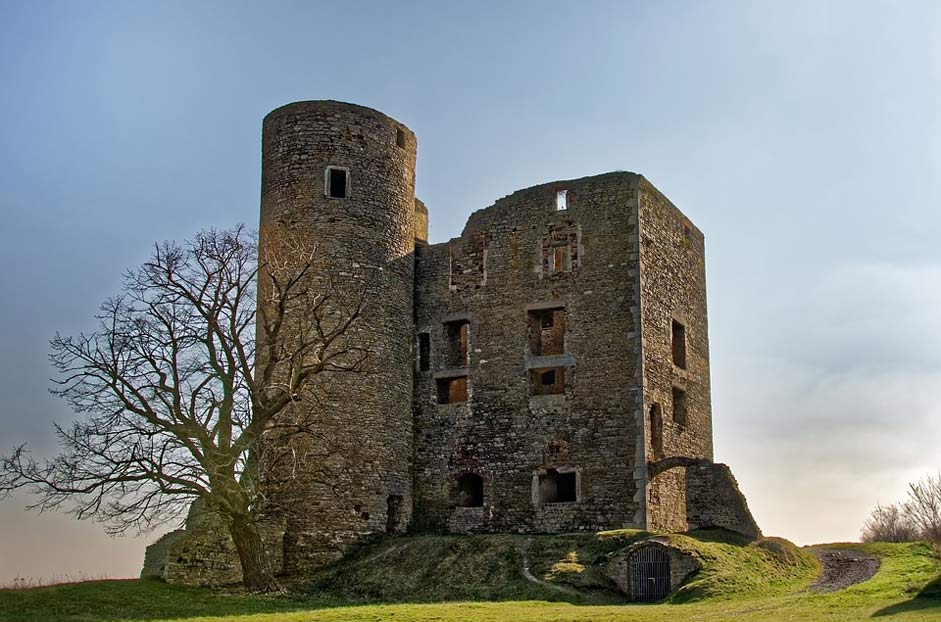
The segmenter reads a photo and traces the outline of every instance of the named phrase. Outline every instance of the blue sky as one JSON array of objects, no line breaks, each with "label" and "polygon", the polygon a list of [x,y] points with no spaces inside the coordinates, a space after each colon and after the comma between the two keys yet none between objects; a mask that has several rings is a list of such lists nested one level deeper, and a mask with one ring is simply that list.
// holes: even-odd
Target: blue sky
[{"label": "blue sky", "polygon": [[[433,242],[458,235],[468,214],[515,190],[546,181],[619,170],[640,171],[674,201],[706,233],[716,458],[731,465],[764,531],[803,543],[854,538],[870,507],[902,496],[905,482],[941,467],[941,337],[938,332],[941,282],[941,4],[934,2],[763,2],[265,2],[0,2],[0,182],[2,289],[0,332],[7,351],[0,363],[0,450],[26,440],[40,453],[52,451],[51,422],[69,419],[67,407],[49,396],[48,338],[91,328],[98,303],[118,289],[122,270],[141,262],[157,240],[186,238],[202,227],[258,222],[261,118],[272,108],[299,99],[338,99],[374,107],[407,124],[419,137],[417,192],[430,209]],[[19,575],[133,576],[149,537],[109,540],[99,526],[58,515],[27,515],[21,498],[0,505],[0,583]]]}]

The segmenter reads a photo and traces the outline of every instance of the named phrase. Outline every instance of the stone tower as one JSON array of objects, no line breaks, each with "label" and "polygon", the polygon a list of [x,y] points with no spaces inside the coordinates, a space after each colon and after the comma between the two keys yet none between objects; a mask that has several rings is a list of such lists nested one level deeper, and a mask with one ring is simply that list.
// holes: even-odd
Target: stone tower
[{"label": "stone tower", "polygon": [[[265,542],[278,571],[291,576],[335,560],[370,534],[406,532],[549,533],[635,528],[672,533],[717,526],[754,538],[761,534],[728,466],[713,462],[704,236],[694,224],[642,175],[622,171],[540,184],[515,192],[472,214],[460,236],[444,242],[428,243],[428,209],[414,197],[416,138],[406,127],[376,110],[334,101],[297,102],[274,110],[264,119],[260,256],[286,266],[299,251],[314,262],[308,291],[331,296],[326,307],[340,317],[362,298],[362,315],[346,338],[351,346],[368,350],[362,373],[320,373],[283,415],[296,418],[304,434],[288,438],[271,431],[266,446],[289,456],[289,477],[282,477],[285,461],[263,462]],[[240,569],[230,536],[193,516],[183,534],[150,554],[159,575],[172,582],[208,584],[239,580]]]},{"label": "stone tower", "polygon": [[367,350],[364,373],[323,373],[293,406],[310,423],[311,435],[291,440],[294,473],[289,485],[270,491],[277,507],[291,506],[284,527],[284,570],[289,571],[337,559],[348,543],[367,533],[404,531],[411,516],[412,402],[412,358],[415,215],[414,181],[417,142],[413,133],[400,123],[370,108],[332,101],[309,101],[289,104],[271,112],[264,120],[260,236],[260,252],[285,257],[293,246],[315,254],[316,269],[310,286],[331,296],[330,306],[341,315],[364,295],[363,314],[349,334],[348,344]]}]

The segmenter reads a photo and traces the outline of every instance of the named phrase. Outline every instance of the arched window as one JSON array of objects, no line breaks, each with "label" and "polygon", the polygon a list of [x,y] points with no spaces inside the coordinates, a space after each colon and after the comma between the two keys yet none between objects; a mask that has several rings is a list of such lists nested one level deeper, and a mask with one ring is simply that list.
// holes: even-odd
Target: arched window
[{"label": "arched window", "polygon": [[483,480],[480,475],[473,473],[467,473],[458,477],[457,482],[457,492],[456,505],[459,507],[483,507]]}]

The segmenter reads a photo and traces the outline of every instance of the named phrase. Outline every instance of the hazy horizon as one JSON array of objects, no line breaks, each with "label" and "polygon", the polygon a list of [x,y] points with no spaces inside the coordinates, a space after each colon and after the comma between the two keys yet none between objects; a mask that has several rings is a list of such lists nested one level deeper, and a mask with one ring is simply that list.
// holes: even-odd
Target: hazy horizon
[{"label": "hazy horizon", "polygon": [[[522,187],[616,170],[643,173],[705,233],[716,461],[729,463],[763,532],[802,543],[854,540],[874,504],[901,500],[907,483],[941,468],[941,397],[941,335],[934,330],[941,301],[941,54],[941,5],[931,2],[544,2],[531,1],[453,6],[432,3],[66,3],[0,3],[0,108],[7,127],[0,149],[3,278],[2,333],[8,354],[0,362],[0,454],[25,441],[40,457],[55,451],[51,422],[71,420],[67,406],[49,395],[48,339],[93,328],[99,303],[120,288],[122,271],[143,262],[156,241],[188,239],[201,228],[258,223],[261,120],[269,110],[298,99],[337,99],[376,108],[408,125],[418,136],[417,194],[428,206],[433,243],[458,236],[469,214]],[[0,585],[18,576],[136,576],[153,535],[110,539],[100,525],[59,514],[25,513],[23,494],[0,504]]]}]

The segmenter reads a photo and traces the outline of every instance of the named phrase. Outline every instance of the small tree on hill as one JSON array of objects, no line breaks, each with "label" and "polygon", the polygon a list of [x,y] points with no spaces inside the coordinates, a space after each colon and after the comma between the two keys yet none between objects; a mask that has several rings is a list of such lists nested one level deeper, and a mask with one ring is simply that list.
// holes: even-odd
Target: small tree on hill
[{"label": "small tree on hill", "polygon": [[66,399],[80,418],[69,426],[55,426],[61,449],[56,458],[33,460],[22,445],[0,460],[0,495],[25,488],[40,495],[35,507],[46,509],[66,508],[79,518],[93,517],[106,523],[109,531],[144,530],[176,518],[194,499],[224,520],[239,555],[245,588],[255,591],[280,590],[261,539],[258,523],[263,500],[262,471],[292,473],[292,468],[259,468],[290,457],[267,450],[264,441],[272,435],[310,434],[302,409],[291,407],[314,377],[323,373],[359,370],[367,352],[351,344],[348,334],[361,315],[363,296],[313,288],[313,251],[287,243],[274,255],[259,257],[255,238],[241,229],[202,232],[187,244],[159,244],[149,262],[127,273],[122,294],[103,303],[96,333],[53,338],[51,359],[60,376],[51,392]]},{"label": "small tree on hill", "polygon": [[899,505],[895,504],[885,506],[877,505],[864,524],[861,536],[862,542],[910,542],[918,539],[918,529]]},{"label": "small tree on hill", "polygon": [[904,509],[910,520],[914,523],[922,538],[931,541],[941,553],[941,472],[934,476],[929,475],[916,482],[909,484],[908,498],[904,504]]}]

